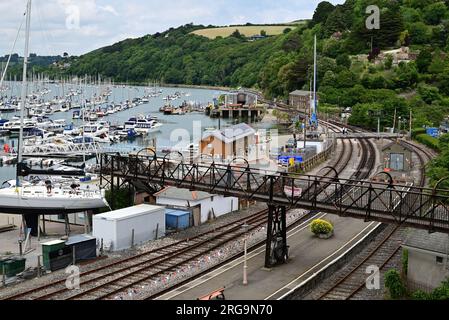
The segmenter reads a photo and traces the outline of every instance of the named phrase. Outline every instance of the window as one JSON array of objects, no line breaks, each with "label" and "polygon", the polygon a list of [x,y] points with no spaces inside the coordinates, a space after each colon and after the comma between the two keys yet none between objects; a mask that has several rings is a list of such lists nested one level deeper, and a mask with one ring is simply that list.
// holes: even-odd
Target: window
[{"label": "window", "polygon": [[392,153],[390,156],[390,169],[394,170],[395,171],[403,171],[404,169],[404,154],[396,154]]},{"label": "window", "polygon": [[442,265],[444,262],[444,258],[442,257],[436,257],[436,262],[438,265]]}]

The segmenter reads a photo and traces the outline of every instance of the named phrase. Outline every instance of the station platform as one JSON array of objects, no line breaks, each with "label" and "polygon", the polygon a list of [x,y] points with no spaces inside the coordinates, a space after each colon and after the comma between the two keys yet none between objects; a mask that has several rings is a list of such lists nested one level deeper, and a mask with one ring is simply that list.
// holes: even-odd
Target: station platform
[{"label": "station platform", "polygon": [[212,271],[197,279],[192,281],[157,298],[159,300],[195,300],[219,289],[225,288],[224,294],[227,300],[242,300],[246,301],[279,299],[284,295],[340,256],[344,254],[365,237],[367,233],[377,227],[379,223],[366,223],[362,221],[323,214],[319,214],[319,217],[331,220],[335,226],[336,233],[334,237],[328,240],[322,240],[315,237],[310,230],[310,221],[306,221],[288,232],[288,244],[290,248],[290,260],[287,264],[268,270],[264,268],[265,256],[265,246],[259,247],[248,254],[248,285],[243,285],[243,271],[244,257],[239,258]]}]

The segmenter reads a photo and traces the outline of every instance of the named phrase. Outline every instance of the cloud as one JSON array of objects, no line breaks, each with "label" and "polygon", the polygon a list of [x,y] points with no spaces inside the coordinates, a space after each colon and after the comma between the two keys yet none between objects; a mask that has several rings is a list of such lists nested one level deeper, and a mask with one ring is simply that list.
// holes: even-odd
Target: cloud
[{"label": "cloud", "polygon": [[[62,54],[64,51],[76,56],[130,37],[137,37],[162,31],[185,24],[190,23],[209,25],[226,25],[250,22],[255,23],[277,23],[288,22],[299,19],[311,18],[316,7],[320,0],[256,0],[135,0],[33,0],[32,14],[31,51],[42,55],[47,54]],[[2,15],[0,22],[0,55],[8,54],[13,43],[26,6],[26,0],[14,0],[14,6],[8,1],[0,1],[0,11]],[[15,51],[23,53],[23,31]],[[336,0],[332,3],[341,3],[345,0]]]},{"label": "cloud", "polygon": [[109,5],[105,6],[99,6],[98,8],[103,11],[108,12],[116,16],[119,16],[119,14],[114,7],[113,7]]}]

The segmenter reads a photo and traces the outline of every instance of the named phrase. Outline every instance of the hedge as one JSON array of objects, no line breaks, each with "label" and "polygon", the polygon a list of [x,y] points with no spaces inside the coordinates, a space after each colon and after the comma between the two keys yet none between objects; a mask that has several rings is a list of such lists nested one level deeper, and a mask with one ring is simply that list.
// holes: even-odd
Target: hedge
[{"label": "hedge", "polygon": [[415,139],[419,142],[436,151],[441,151],[440,146],[439,139],[435,138],[432,137],[426,134],[418,134]]},{"label": "hedge", "polygon": [[420,129],[416,129],[412,130],[412,138],[415,140],[418,135],[427,134],[426,129],[422,128],[418,128]]}]

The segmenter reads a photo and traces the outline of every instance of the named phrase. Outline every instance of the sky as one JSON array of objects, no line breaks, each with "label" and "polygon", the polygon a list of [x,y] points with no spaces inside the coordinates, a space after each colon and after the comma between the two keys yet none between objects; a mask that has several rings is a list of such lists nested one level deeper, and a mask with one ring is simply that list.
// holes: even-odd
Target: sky
[{"label": "sky", "polygon": [[[42,55],[62,55],[65,51],[72,55],[79,55],[117,42],[129,38],[134,38],[167,30],[171,27],[175,27],[189,23],[208,25],[225,25],[250,23],[279,23],[311,18],[317,5],[322,0],[164,0],[32,0],[30,52]],[[24,39],[24,14],[27,0],[0,0],[0,11],[2,15],[0,22],[0,57],[10,53],[22,21],[23,25],[14,51],[23,56]],[[343,3],[345,0],[328,0],[335,4]]]}]

